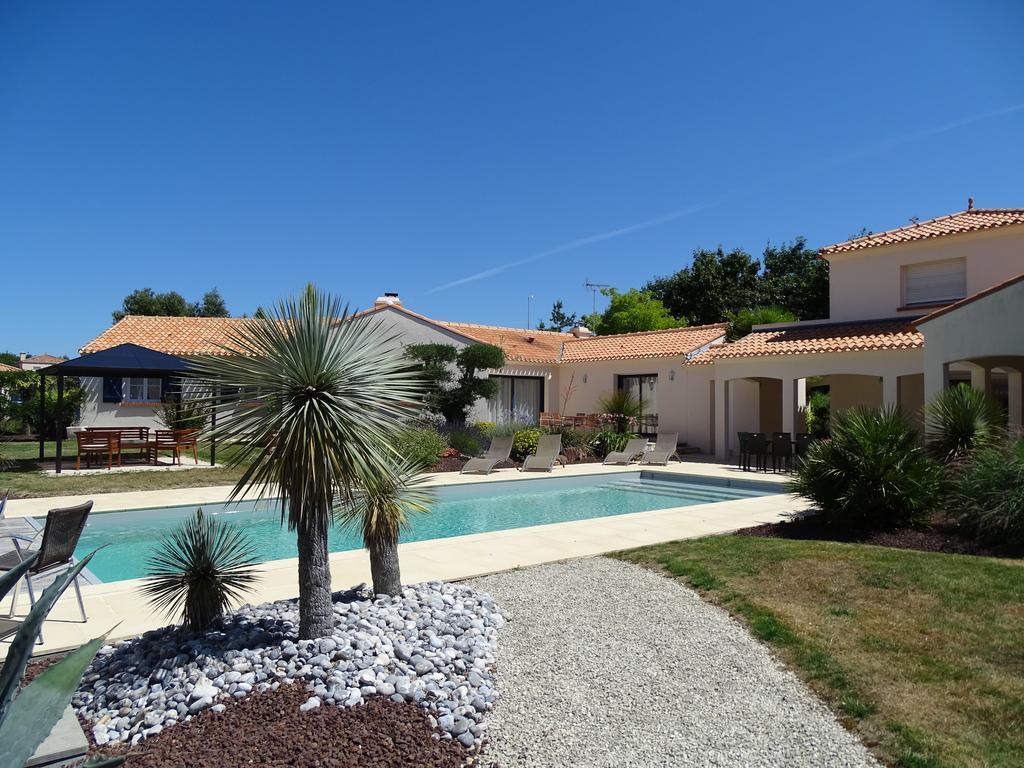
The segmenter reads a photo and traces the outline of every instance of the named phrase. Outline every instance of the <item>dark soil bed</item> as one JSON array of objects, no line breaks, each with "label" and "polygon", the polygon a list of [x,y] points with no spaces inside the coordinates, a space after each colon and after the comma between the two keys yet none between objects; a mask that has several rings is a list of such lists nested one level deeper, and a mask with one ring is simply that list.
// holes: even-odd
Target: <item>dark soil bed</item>
[{"label": "dark soil bed", "polygon": [[1021,558],[1024,552],[990,546],[964,535],[948,520],[936,515],[927,526],[919,528],[902,528],[889,531],[853,531],[839,530],[823,524],[814,515],[790,521],[766,524],[737,531],[737,535],[804,540],[817,540],[859,543],[918,551],[1011,558]]},{"label": "dark soil bed", "polygon": [[[397,703],[381,698],[370,699],[366,704],[347,709],[325,704],[304,714],[298,708],[310,695],[303,685],[284,685],[279,689],[228,703],[224,713],[205,712],[187,722],[172,726],[127,751],[126,768],[238,768],[255,765],[330,768],[426,767],[457,768],[467,763],[469,753],[455,741],[438,741],[425,713],[414,704]],[[91,754],[112,756],[126,752],[104,748]]]}]

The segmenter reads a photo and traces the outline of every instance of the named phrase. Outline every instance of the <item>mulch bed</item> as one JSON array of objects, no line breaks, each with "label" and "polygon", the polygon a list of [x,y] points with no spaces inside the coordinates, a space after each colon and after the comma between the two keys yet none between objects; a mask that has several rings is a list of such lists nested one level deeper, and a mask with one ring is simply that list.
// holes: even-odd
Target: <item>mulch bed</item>
[{"label": "mulch bed", "polygon": [[[456,741],[438,741],[425,713],[413,703],[396,703],[384,698],[370,699],[366,704],[349,709],[326,705],[301,713],[299,707],[310,695],[303,685],[282,685],[279,689],[228,702],[224,713],[206,711],[188,721],[168,728],[127,751],[126,768],[237,768],[253,766],[294,766],[304,768],[387,768],[414,767],[458,768],[468,763],[470,754]],[[90,755],[115,756],[126,751],[94,748]]]},{"label": "mulch bed", "polygon": [[957,554],[1011,558],[1021,558],[1024,552],[990,546],[962,534],[951,521],[939,515],[932,518],[925,528],[902,528],[889,531],[851,531],[839,530],[823,524],[812,515],[794,520],[757,526],[736,531],[737,535],[804,540],[819,540],[866,544],[926,552]]}]

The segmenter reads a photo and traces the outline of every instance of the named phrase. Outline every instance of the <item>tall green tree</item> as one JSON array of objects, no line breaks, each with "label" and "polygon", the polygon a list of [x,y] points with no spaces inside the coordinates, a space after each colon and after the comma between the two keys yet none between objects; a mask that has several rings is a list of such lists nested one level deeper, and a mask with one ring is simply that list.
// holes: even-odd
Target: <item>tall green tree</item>
[{"label": "tall green tree", "polygon": [[737,249],[727,252],[720,248],[714,251],[696,250],[691,265],[668,277],[654,278],[643,289],[663,303],[671,316],[685,319],[693,325],[723,322],[729,313],[759,304],[759,262],[743,250]]},{"label": "tall green tree", "polygon": [[[422,382],[401,352],[398,340],[377,321],[349,322],[349,313],[338,300],[309,286],[301,296],[281,301],[269,315],[272,322],[249,318],[230,333],[225,348],[234,354],[198,358],[192,371],[201,385],[231,394],[213,400],[218,414],[217,427],[205,430],[230,447],[228,464],[245,468],[231,495],[235,499],[250,489],[280,499],[282,517],[296,534],[298,555],[300,638],[307,639],[327,635],[333,628],[327,533],[335,513],[396,475],[397,441],[404,422],[419,406],[423,392]],[[247,407],[237,407],[244,396]]]},{"label": "tall green tree", "polygon": [[537,330],[566,331],[578,325],[580,320],[576,313],[565,313],[563,301],[559,299],[553,303],[549,321],[547,325],[543,320],[539,322]]},{"label": "tall green tree", "polygon": [[213,289],[205,294],[200,302],[189,302],[180,293],[173,291],[158,293],[150,288],[142,288],[132,292],[123,299],[121,309],[111,313],[115,323],[127,315],[162,316],[182,316],[225,317],[229,315],[225,302],[217,290]]},{"label": "tall green tree", "polygon": [[600,291],[609,301],[607,308],[602,312],[590,315],[584,318],[588,327],[596,334],[601,335],[656,330],[686,326],[686,320],[673,317],[662,302],[647,292],[633,288],[623,293],[613,288],[605,288]]},{"label": "tall green tree", "polygon": [[426,384],[425,403],[429,409],[441,414],[450,425],[462,425],[465,421],[469,410],[479,398],[488,399],[497,395],[498,384],[495,380],[478,376],[480,372],[502,368],[505,364],[504,351],[498,346],[486,344],[473,344],[460,349],[451,344],[419,344],[406,347],[406,356],[416,363]]},{"label": "tall green tree", "polygon": [[763,270],[760,276],[760,300],[764,305],[783,308],[802,320],[821,319],[829,316],[829,265],[827,261],[818,257],[818,251],[807,248],[804,237],[798,237],[791,243],[784,243],[777,247],[769,244],[763,252],[762,261]]},{"label": "tall green tree", "polygon": [[754,325],[760,324],[777,323],[793,321],[797,319],[793,313],[779,307],[754,307],[749,309],[745,309],[735,313],[729,313],[727,317],[729,324],[726,335],[727,341],[734,341],[750,333]]},{"label": "tall green tree", "polygon": [[4,352],[0,352],[0,364],[15,366],[18,364],[20,359],[18,355],[12,352],[6,351]]}]

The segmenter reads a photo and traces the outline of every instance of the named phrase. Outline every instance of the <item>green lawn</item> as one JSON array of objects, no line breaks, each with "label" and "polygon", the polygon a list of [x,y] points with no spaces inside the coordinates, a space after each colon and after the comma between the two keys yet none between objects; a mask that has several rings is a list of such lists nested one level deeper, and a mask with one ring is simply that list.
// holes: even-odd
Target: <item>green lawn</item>
[{"label": "green lawn", "polygon": [[653,546],[619,553],[618,557],[658,569],[680,578],[745,622],[756,636],[769,645],[829,703],[847,726],[888,763],[909,768],[1024,765],[1024,564],[1017,561],[917,552],[863,545],[734,536],[723,536]]},{"label": "green lawn", "polygon": [[[193,470],[111,473],[75,476],[73,472],[58,478],[41,473],[38,469],[38,442],[0,442],[0,454],[11,463],[0,472],[0,493],[9,489],[13,498],[41,497],[125,491],[157,490],[190,487],[234,484],[241,474],[240,468],[201,468]],[[63,442],[62,451],[66,468],[73,469],[77,451],[75,440]],[[55,456],[56,443],[49,440],[45,445],[45,456],[51,462]],[[209,461],[208,452],[200,451],[200,458]],[[218,462],[222,462],[227,456],[218,450]]]}]

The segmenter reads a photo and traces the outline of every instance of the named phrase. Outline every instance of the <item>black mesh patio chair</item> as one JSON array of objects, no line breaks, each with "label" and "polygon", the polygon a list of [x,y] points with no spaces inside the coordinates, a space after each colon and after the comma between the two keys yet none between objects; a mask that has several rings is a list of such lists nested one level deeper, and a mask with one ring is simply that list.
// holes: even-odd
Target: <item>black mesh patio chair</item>
[{"label": "black mesh patio chair", "polygon": [[756,471],[767,471],[768,441],[765,433],[749,433],[747,440],[747,444],[748,448],[746,456],[745,470],[749,471],[751,466],[752,460]]},{"label": "black mesh patio chair", "polygon": [[[91,500],[80,505],[50,510],[47,514],[46,522],[42,531],[32,538],[18,535],[9,535],[16,549],[0,555],[0,572],[9,571],[25,559],[38,552],[39,556],[24,578],[32,606],[36,601],[34,582],[59,574],[73,567],[75,563],[74,552],[93,505]],[[73,582],[83,622],[88,620],[79,585],[80,574]],[[13,589],[8,617],[14,616],[20,583]],[[40,543],[34,546],[38,538]]]},{"label": "black mesh patio chair", "polygon": [[795,438],[796,444],[796,450],[795,452],[797,457],[802,457],[806,455],[810,446],[816,439],[807,433],[798,433]]},{"label": "black mesh patio chair", "polygon": [[739,449],[738,467],[749,470],[749,446],[748,441],[751,433],[747,432],[737,432]]},{"label": "black mesh patio chair", "polygon": [[788,471],[791,467],[793,456],[793,443],[791,433],[785,432],[774,432],[772,440],[772,457],[773,471],[777,473],[781,464],[784,471]]}]

